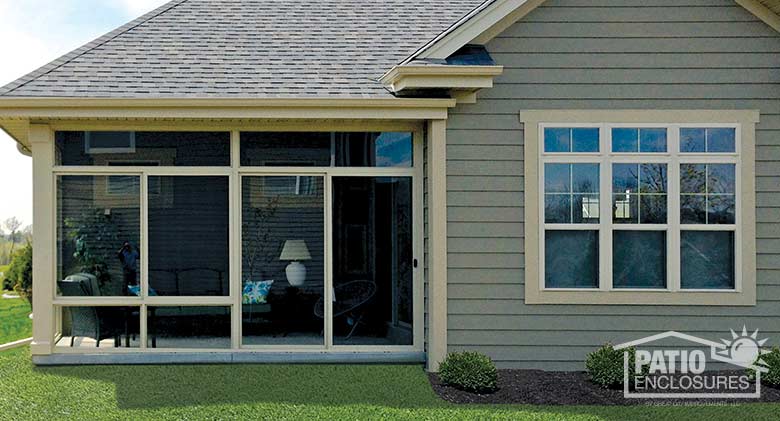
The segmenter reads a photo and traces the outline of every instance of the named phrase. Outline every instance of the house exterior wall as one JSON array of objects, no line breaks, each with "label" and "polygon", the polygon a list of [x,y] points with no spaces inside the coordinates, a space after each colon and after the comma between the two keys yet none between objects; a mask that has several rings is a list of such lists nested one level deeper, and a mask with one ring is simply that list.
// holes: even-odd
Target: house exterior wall
[{"label": "house exterior wall", "polygon": [[[582,370],[585,355],[606,342],[619,343],[667,330],[677,330],[715,340],[744,325],[776,340],[780,339],[780,165],[780,35],[731,0],[597,0],[550,0],[486,45],[494,59],[506,69],[493,88],[479,92],[477,104],[460,104],[449,115],[447,137],[448,297],[448,351],[475,350],[489,354],[502,368],[538,368],[552,370]],[[525,227],[523,129],[518,117],[521,109],[758,109],[762,115],[756,129],[757,305],[749,306],[525,305],[524,300],[524,265],[541,264],[524,260],[524,243]]]}]

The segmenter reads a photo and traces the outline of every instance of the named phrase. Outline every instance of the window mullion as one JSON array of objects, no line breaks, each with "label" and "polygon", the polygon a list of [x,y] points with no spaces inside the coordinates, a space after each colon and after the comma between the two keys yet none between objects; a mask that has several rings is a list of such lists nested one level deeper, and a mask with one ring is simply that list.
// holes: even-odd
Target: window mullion
[{"label": "window mullion", "polygon": [[[139,177],[141,178],[140,195],[141,224],[140,229],[140,256],[140,271],[141,293],[142,301],[145,302],[148,296],[149,286],[149,253],[148,249],[149,245],[148,236],[148,175],[144,173]],[[139,332],[140,348],[143,349],[147,348],[147,308],[145,304],[139,307]]]},{"label": "window mullion", "polygon": [[671,161],[668,170],[669,177],[668,214],[668,219],[669,229],[668,233],[667,272],[667,288],[673,291],[678,291],[682,288],[680,282],[681,276],[680,239],[681,238],[680,229],[681,224],[680,215],[681,198],[680,195],[680,161],[679,157],[680,139],[680,126],[670,126],[669,149],[671,153]]},{"label": "window mullion", "polygon": [[600,196],[601,200],[600,217],[600,232],[599,236],[600,240],[599,252],[600,272],[600,289],[604,291],[609,291],[613,288],[612,271],[612,188],[611,182],[612,176],[610,157],[611,145],[611,137],[608,125],[603,124],[600,133],[601,133]]}]

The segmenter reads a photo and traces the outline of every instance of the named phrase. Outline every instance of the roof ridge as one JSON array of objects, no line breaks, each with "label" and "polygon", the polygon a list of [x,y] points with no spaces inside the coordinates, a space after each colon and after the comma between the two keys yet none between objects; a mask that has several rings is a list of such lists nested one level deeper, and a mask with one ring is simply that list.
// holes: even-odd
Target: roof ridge
[{"label": "roof ridge", "polygon": [[0,87],[0,96],[5,96],[33,81],[63,66],[95,49],[149,21],[190,0],[172,0],[167,3],[111,31],[54,60],[47,64],[9,83],[4,86]]}]

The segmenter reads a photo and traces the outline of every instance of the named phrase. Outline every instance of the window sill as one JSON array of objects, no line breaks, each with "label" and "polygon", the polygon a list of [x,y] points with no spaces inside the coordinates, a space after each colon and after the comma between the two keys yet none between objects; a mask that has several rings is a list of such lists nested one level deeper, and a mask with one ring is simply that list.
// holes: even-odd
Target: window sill
[{"label": "window sill", "polygon": [[590,305],[688,305],[711,306],[756,306],[756,297],[754,292],[730,290],[698,290],[682,291],[660,290],[603,290],[581,289],[556,290],[546,289],[534,292],[527,289],[526,304]]}]

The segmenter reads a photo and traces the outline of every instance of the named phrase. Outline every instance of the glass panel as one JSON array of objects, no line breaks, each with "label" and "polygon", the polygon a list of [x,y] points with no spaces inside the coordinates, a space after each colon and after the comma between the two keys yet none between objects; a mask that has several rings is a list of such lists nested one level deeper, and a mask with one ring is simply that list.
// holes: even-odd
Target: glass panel
[{"label": "glass panel", "polygon": [[338,132],[249,132],[241,134],[241,166],[314,166],[329,167],[333,166],[344,167],[396,167],[411,168],[413,164],[413,134],[406,132]]},{"label": "glass panel", "polygon": [[707,218],[707,214],[706,195],[681,195],[681,224],[706,224]]},{"label": "glass panel", "polygon": [[600,176],[599,171],[599,164],[572,164],[572,193],[598,193]]},{"label": "glass panel", "polygon": [[545,193],[571,193],[572,190],[571,185],[571,164],[545,164]]},{"label": "glass panel", "polygon": [[572,195],[568,194],[545,194],[545,223],[570,223],[572,219]]},{"label": "glass panel", "polygon": [[63,307],[56,310],[62,311],[61,328],[62,335],[56,343],[56,348],[112,348],[117,347],[136,348],[140,346],[139,330],[140,322],[140,307]]},{"label": "glass panel", "polygon": [[667,151],[667,129],[663,128],[644,128],[640,129],[634,128],[612,128],[612,150],[616,153],[661,153]]},{"label": "glass panel", "polygon": [[667,220],[667,196],[668,176],[666,164],[613,164],[613,222],[620,223],[666,224]]},{"label": "glass panel", "polygon": [[735,199],[735,195],[716,195],[707,197],[707,220],[708,224],[735,224],[735,218],[736,212]]},{"label": "glass panel", "polygon": [[56,132],[56,165],[73,166],[111,166],[115,165],[128,166],[230,166],[230,132]]},{"label": "glass panel", "polygon": [[707,193],[724,194],[735,194],[735,164],[707,164]]},{"label": "glass panel", "polygon": [[599,223],[600,209],[600,201],[598,195],[588,195],[574,194],[573,197],[574,202],[573,205],[573,223],[579,223],[592,224]]},{"label": "glass panel", "polygon": [[[301,176],[293,177],[242,177],[242,327],[244,345],[323,345],[324,318],[316,312],[317,305],[322,306],[324,293],[324,177]],[[305,188],[292,189],[296,185]]]},{"label": "glass panel", "polygon": [[639,198],[639,194],[613,194],[613,220],[615,223],[628,224],[634,224],[638,223],[639,217],[639,203],[638,205]]},{"label": "glass panel", "polygon": [[640,182],[639,186],[641,194],[663,194],[667,193],[668,178],[667,173],[667,164],[640,164]]},{"label": "glass panel", "polygon": [[599,164],[545,164],[545,223],[599,223],[598,195],[599,189]]},{"label": "glass panel", "polygon": [[735,199],[736,185],[736,164],[681,164],[681,224],[734,224],[736,213]]},{"label": "glass panel", "polygon": [[706,130],[701,128],[680,128],[680,152],[685,153],[702,153],[706,151]]},{"label": "glass panel", "polygon": [[680,128],[681,143],[680,152],[687,153],[731,153],[735,152],[736,142],[736,128]]},{"label": "glass panel", "polygon": [[617,153],[624,152],[638,152],[639,142],[639,133],[638,129],[626,128],[614,128],[612,131],[612,150]]},{"label": "glass panel", "polygon": [[121,187],[112,187],[111,176],[57,176],[57,265],[58,295],[69,296],[132,296],[131,287],[138,286],[140,265],[140,176],[121,176],[121,182],[113,182]]},{"label": "glass panel", "polygon": [[650,128],[646,129],[640,129],[640,152],[645,153],[662,153],[667,151],[667,130],[663,128]]},{"label": "glass panel", "polygon": [[714,128],[710,129],[707,129],[707,152],[716,153],[731,153],[735,152],[736,130],[735,128]]},{"label": "glass panel", "polygon": [[[333,315],[334,343],[338,345],[411,345],[413,340],[413,301],[412,178],[333,177],[333,285]],[[322,305],[318,303],[314,311],[320,318],[324,314]]]},{"label": "glass panel", "polygon": [[681,284],[683,289],[735,289],[735,249],[734,232],[681,231]]},{"label": "glass panel", "polygon": [[545,146],[545,152],[549,153],[564,152],[571,152],[571,130],[568,128],[545,128],[544,133],[545,138],[544,142]]},{"label": "glass panel", "polygon": [[707,181],[706,170],[706,165],[702,164],[681,164],[680,169],[681,181],[680,179],[681,193],[684,194],[702,194],[706,193],[706,185]]},{"label": "glass panel", "polygon": [[575,152],[599,152],[600,129],[596,128],[573,128],[572,133],[573,144],[572,151]]},{"label": "glass panel", "polygon": [[616,193],[626,193],[624,194],[638,193],[639,189],[639,164],[613,164],[612,170],[613,182],[613,192]]},{"label": "glass panel", "polygon": [[666,288],[666,271],[667,267],[666,256],[666,231],[623,231],[615,230],[613,234],[613,287],[618,288]]},{"label": "glass panel", "polygon": [[640,195],[640,215],[640,224],[667,224],[667,195]]},{"label": "glass panel", "polygon": [[149,177],[149,183],[161,185],[160,194],[148,194],[149,277],[150,295],[171,296],[229,296],[228,207],[228,177],[167,177]]},{"label": "glass panel", "polygon": [[178,307],[149,307],[147,317],[148,331],[147,346],[153,348],[186,349],[225,349],[231,347],[230,333],[231,335],[230,307]]},{"label": "glass panel", "polygon": [[545,231],[545,284],[547,288],[598,288],[599,282],[599,252],[598,231]]}]

